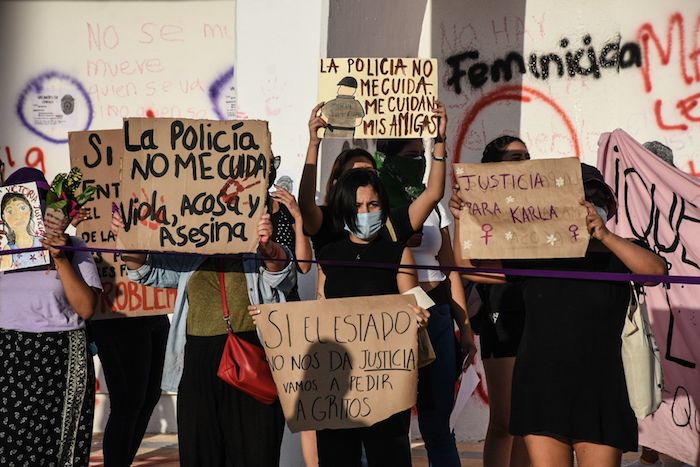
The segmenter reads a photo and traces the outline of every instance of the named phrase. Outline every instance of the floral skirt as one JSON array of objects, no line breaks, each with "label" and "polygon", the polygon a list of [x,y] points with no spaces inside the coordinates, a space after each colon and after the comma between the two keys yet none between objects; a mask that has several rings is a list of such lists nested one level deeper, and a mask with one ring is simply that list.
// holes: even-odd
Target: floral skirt
[{"label": "floral skirt", "polygon": [[0,329],[0,466],[88,466],[93,422],[95,391],[95,378],[92,358],[89,353],[85,330],[45,333],[31,333]]}]

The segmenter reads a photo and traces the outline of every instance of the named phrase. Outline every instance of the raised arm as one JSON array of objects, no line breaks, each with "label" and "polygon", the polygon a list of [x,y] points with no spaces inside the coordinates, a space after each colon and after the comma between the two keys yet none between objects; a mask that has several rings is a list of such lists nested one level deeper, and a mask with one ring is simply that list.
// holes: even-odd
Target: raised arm
[{"label": "raised arm", "polygon": [[320,102],[312,111],[308,125],[309,129],[309,141],[305,164],[303,170],[299,188],[299,206],[303,221],[303,228],[309,235],[313,235],[317,233],[322,225],[323,217],[323,213],[316,203],[316,185],[318,158],[321,140],[318,135],[319,128],[326,127],[327,123],[318,115],[320,110],[324,103]]},{"label": "raised arm", "polygon": [[297,263],[297,267],[298,271],[305,274],[311,269],[311,265],[310,261],[312,257],[312,251],[309,238],[305,235],[303,225],[303,219],[297,202],[293,195],[281,186],[275,185],[277,190],[271,194],[273,198],[286,207],[294,219],[295,242],[294,249],[294,255],[296,259],[302,261]]},{"label": "raised arm", "polygon": [[421,229],[425,221],[444,195],[446,170],[446,152],[445,143],[447,123],[446,111],[443,103],[438,102],[434,111],[438,118],[438,135],[435,140],[435,145],[433,149],[433,153],[432,162],[426,188],[409,206],[409,217],[413,230],[417,231]]},{"label": "raised arm", "polygon": [[[608,230],[603,220],[590,202],[581,200],[581,204],[585,206],[587,210],[587,227],[591,236],[602,243],[605,247],[618,257],[633,274],[652,275],[664,276],[668,273],[665,261],[658,255],[647,249],[641,247],[628,240],[623,238]],[[659,281],[645,283],[644,285],[657,285]]]},{"label": "raised arm", "polygon": [[261,218],[258,224],[258,228],[259,244],[258,249],[262,256],[265,267],[269,272],[278,272],[284,270],[289,263],[289,258],[284,248],[276,242],[271,241],[272,233],[273,229],[269,214],[265,213]]}]

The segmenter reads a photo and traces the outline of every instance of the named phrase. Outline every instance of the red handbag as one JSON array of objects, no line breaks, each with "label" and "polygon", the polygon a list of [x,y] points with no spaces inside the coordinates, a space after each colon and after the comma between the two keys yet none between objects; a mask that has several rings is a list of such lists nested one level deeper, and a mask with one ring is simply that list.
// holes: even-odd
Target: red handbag
[{"label": "red handbag", "polygon": [[233,331],[230,324],[230,316],[225,288],[225,272],[219,272],[219,279],[224,319],[228,327],[228,337],[221,358],[217,376],[225,382],[267,405],[273,404],[277,398],[277,390],[263,348],[238,337]]}]

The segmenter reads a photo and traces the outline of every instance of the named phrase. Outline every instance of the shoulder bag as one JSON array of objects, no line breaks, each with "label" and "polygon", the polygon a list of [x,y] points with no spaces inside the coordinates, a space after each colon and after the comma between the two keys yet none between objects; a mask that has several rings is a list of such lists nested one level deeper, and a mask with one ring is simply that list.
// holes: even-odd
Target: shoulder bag
[{"label": "shoulder bag", "polygon": [[640,300],[640,296],[635,285],[631,283],[630,303],[625,318],[625,323],[622,334],[622,357],[628,394],[631,406],[636,416],[640,420],[655,412],[662,402],[663,378],[659,350],[649,322],[646,304]]},{"label": "shoulder bag", "polygon": [[228,327],[228,337],[221,358],[217,376],[227,383],[254,398],[260,402],[269,405],[273,404],[277,398],[277,390],[268,364],[266,360],[264,349],[237,336],[231,328],[229,311],[225,287],[225,272],[219,272],[219,278],[223,315]]}]

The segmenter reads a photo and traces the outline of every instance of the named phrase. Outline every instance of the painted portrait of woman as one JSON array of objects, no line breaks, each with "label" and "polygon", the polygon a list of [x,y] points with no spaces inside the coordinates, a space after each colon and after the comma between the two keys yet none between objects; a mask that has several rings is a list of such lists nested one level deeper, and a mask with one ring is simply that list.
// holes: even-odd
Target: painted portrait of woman
[{"label": "painted portrait of woman", "polygon": [[[42,246],[37,230],[31,203],[25,196],[19,193],[7,193],[2,199],[0,206],[0,218],[2,222],[2,230],[7,242],[2,250],[13,250],[30,248]],[[10,270],[38,266],[46,263],[43,252],[36,252],[27,252],[0,256],[0,270]]]}]

